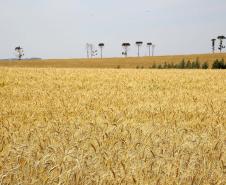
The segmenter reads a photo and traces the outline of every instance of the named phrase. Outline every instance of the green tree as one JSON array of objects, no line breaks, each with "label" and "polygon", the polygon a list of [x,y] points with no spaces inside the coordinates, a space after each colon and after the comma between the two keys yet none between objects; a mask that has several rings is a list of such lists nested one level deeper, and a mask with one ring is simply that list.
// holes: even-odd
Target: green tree
[{"label": "green tree", "polygon": [[186,64],[185,68],[190,69],[192,68],[192,65],[189,59]]},{"label": "green tree", "polygon": [[185,67],[185,60],[183,59],[177,66],[177,68],[182,69],[186,68]]},{"label": "green tree", "polygon": [[199,58],[196,58],[195,64],[197,69],[201,69],[200,68]]},{"label": "green tree", "polygon": [[212,69],[226,69],[226,64],[224,64],[224,59],[220,60],[216,59],[218,60],[215,60],[212,66]]},{"label": "green tree", "polygon": [[167,68],[170,68],[168,69],[173,68],[173,65],[169,63],[167,66]]},{"label": "green tree", "polygon": [[196,62],[193,61],[191,64],[191,68],[194,69],[198,68],[196,66]]},{"label": "green tree", "polygon": [[166,62],[165,62],[163,66],[164,69],[168,68],[168,66]]},{"label": "green tree", "polygon": [[209,67],[208,63],[206,62],[202,64],[202,69],[208,69]]}]

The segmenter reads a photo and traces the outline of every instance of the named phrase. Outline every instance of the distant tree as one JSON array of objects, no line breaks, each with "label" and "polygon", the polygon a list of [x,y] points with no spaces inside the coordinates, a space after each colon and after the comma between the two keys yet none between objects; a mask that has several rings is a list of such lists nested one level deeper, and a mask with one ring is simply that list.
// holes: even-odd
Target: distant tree
[{"label": "distant tree", "polygon": [[87,43],[86,46],[87,58],[91,58],[95,56],[96,56],[98,51],[95,49],[94,50],[94,45],[89,43]]},{"label": "distant tree", "polygon": [[168,65],[167,63],[167,68],[170,68],[168,69],[173,68],[173,65],[169,63]]},{"label": "distant tree", "polygon": [[158,66],[159,69],[162,69],[162,65],[160,63]]},{"label": "distant tree", "polygon": [[20,61],[24,55],[24,53],[23,48],[22,48],[19,46],[15,48],[16,56],[17,56]]},{"label": "distant tree", "polygon": [[148,42],[147,45],[149,52],[149,56],[151,56],[151,49],[152,43],[150,42]]},{"label": "distant tree", "polygon": [[215,45],[216,39],[211,39],[212,43],[212,52],[215,53]]},{"label": "distant tree", "polygon": [[218,59],[217,59],[213,62],[212,67],[212,69],[218,69],[219,67],[219,63],[220,63]]},{"label": "distant tree", "polygon": [[208,63],[206,62],[202,64],[202,69],[208,69],[209,67]]},{"label": "distant tree", "polygon": [[200,68],[199,58],[196,58],[195,64],[197,69],[201,69]]},{"label": "distant tree", "polygon": [[130,43],[122,43],[122,45],[124,52],[123,50],[122,55],[124,55],[126,58],[128,55],[128,50],[130,46]]},{"label": "distant tree", "polygon": [[168,64],[165,62],[163,66],[164,69],[168,68]]},{"label": "distant tree", "polygon": [[138,58],[140,55],[140,47],[142,46],[143,42],[141,41],[137,41],[135,44],[137,45],[138,51]]},{"label": "distant tree", "polygon": [[152,44],[152,56],[154,56],[155,49],[156,45]]},{"label": "distant tree", "polygon": [[226,69],[226,64],[224,64],[224,59],[220,60],[216,59],[218,60],[215,60],[212,66],[212,69]]},{"label": "distant tree", "polygon": [[156,68],[156,64],[154,63],[152,66],[152,68]]},{"label": "distant tree", "polygon": [[177,66],[177,68],[184,69],[186,67],[184,58]]},{"label": "distant tree", "polygon": [[171,63],[171,68],[177,68],[177,64]]},{"label": "distant tree", "polygon": [[94,51],[92,48],[91,53],[91,58],[98,55],[98,51],[94,49]]},{"label": "distant tree", "polygon": [[185,68],[190,69],[192,68],[192,64],[189,59],[186,64]]},{"label": "distant tree", "polygon": [[222,35],[217,37],[218,38],[220,42],[218,50],[219,49],[221,53],[223,51],[221,50],[225,48],[225,46],[223,44],[223,40],[226,39],[226,37]]},{"label": "distant tree", "polygon": [[103,49],[105,45],[104,43],[99,43],[98,45],[100,49],[101,53],[100,51],[101,58],[103,58]]},{"label": "distant tree", "polygon": [[191,64],[191,68],[194,69],[198,68],[196,66],[196,62],[193,61]]},{"label": "distant tree", "polygon": [[86,43],[86,54],[88,59],[90,56],[90,52],[89,54],[90,50],[90,44],[88,43]]}]

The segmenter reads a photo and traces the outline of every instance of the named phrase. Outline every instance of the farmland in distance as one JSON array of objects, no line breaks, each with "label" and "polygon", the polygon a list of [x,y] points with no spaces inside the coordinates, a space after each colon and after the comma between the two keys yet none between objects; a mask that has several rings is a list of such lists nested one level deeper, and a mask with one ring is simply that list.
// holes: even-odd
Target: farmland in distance
[{"label": "farmland in distance", "polygon": [[101,59],[97,58],[91,59],[60,59],[38,60],[32,60],[12,61],[14,60],[8,61],[0,61],[0,66],[11,67],[25,67],[47,68],[45,67],[52,68],[151,68],[154,64],[157,65],[166,63],[169,64],[179,64],[182,60],[194,62],[195,61],[199,61],[199,64],[208,63],[210,68],[213,62],[218,59],[219,60],[224,59],[226,62],[226,53],[217,53],[215,54],[205,54],[183,55],[175,55],[165,56],[143,57],[139,57],[117,58],[107,58]]}]

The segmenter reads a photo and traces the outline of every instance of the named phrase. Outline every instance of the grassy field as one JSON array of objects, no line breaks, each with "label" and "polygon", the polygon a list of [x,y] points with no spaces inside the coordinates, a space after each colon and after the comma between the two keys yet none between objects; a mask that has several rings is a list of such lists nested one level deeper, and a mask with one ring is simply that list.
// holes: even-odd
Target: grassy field
[{"label": "grassy field", "polygon": [[153,64],[164,64],[165,62],[171,64],[175,64],[180,63],[184,58],[186,62],[187,61],[190,60],[191,62],[194,61],[199,60],[201,64],[205,62],[206,62],[211,66],[214,60],[218,59],[220,60],[223,58],[226,62],[226,53],[219,53],[215,54],[206,54],[186,55],[164,56],[149,57],[131,58],[119,58],[97,59],[71,59],[53,60],[55,59],[49,60],[41,60],[27,61],[29,60],[23,61],[0,61],[0,66],[17,67],[37,67],[41,68],[45,67],[64,68],[138,68],[136,67],[143,68],[149,68],[153,66]]},{"label": "grassy field", "polygon": [[55,69],[9,68],[1,67],[0,73],[0,184],[77,184],[81,185],[108,184],[128,184],[171,185],[175,184],[186,185],[226,185],[226,75],[225,71],[205,70],[170,70],[102,69]]}]

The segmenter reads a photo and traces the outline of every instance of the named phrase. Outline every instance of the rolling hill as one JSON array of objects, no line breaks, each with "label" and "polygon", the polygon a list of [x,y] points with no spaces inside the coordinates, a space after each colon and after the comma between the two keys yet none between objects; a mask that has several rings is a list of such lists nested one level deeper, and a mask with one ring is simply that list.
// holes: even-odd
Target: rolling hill
[{"label": "rolling hill", "polygon": [[204,54],[182,55],[174,55],[162,56],[146,57],[142,57],[114,58],[109,58],[101,59],[97,58],[91,59],[57,59],[35,60],[18,61],[12,60],[4,60],[0,62],[0,66],[7,67],[24,67],[47,68],[137,68],[135,67],[150,68],[153,64],[174,63],[178,63],[182,61],[183,59],[186,61],[191,60],[189,61],[194,61],[198,60],[201,64],[205,62],[209,63],[210,66],[212,64],[214,60],[218,59],[222,59],[226,60],[226,53],[218,53],[216,54]]}]

